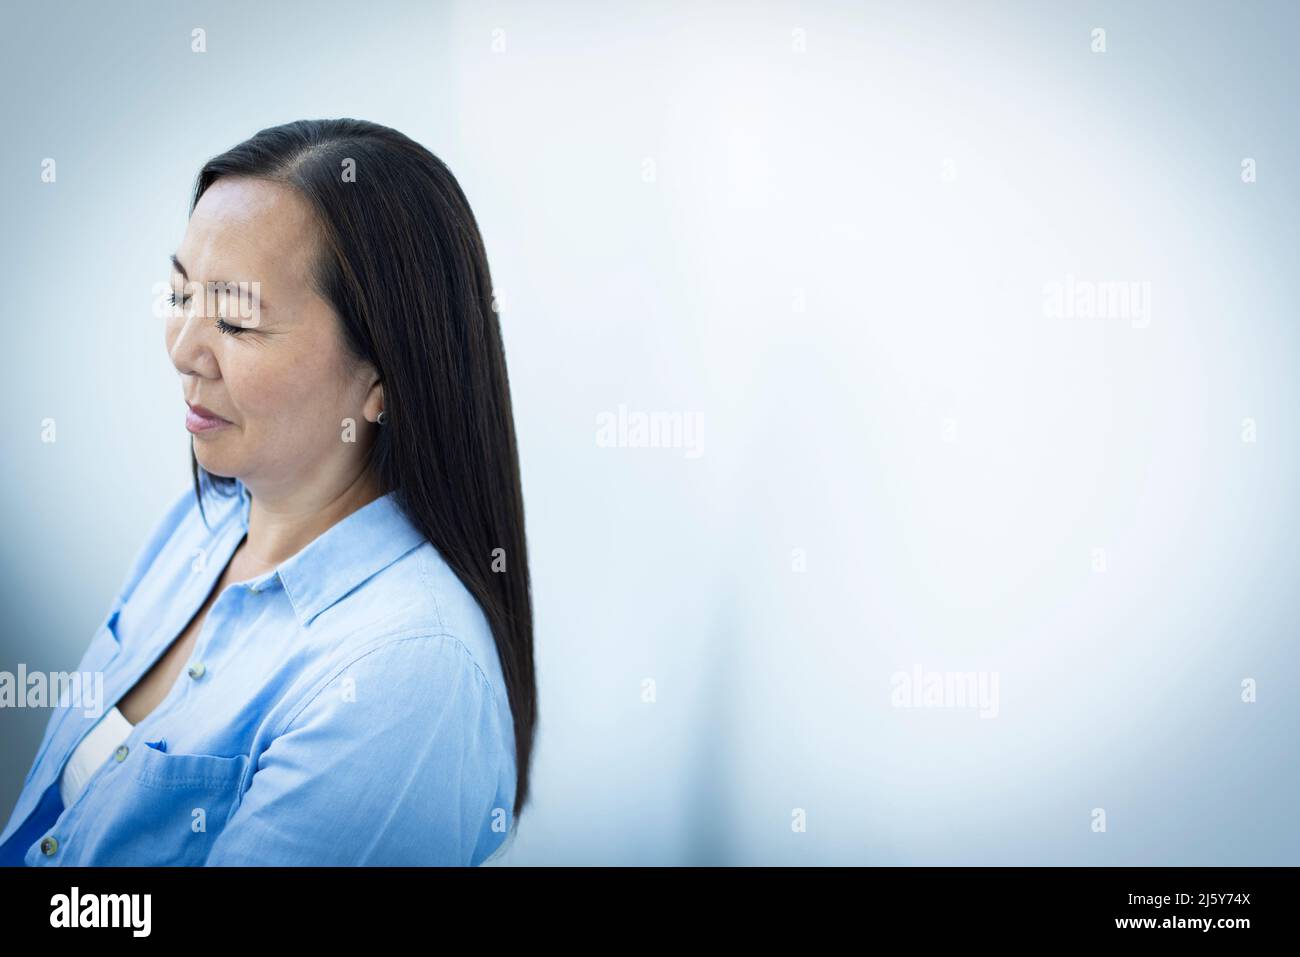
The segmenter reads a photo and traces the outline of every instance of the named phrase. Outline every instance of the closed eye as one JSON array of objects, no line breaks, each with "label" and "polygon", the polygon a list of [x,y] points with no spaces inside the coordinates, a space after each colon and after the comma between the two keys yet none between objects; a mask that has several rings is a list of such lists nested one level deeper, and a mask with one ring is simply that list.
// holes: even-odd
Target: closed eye
[{"label": "closed eye", "polygon": [[[224,320],[218,316],[214,322],[219,331],[227,335],[237,336],[247,331],[244,327],[228,324]],[[187,295],[179,298],[179,303],[177,294],[174,289],[169,295],[169,301],[172,306],[182,305],[187,304],[192,297]]]}]

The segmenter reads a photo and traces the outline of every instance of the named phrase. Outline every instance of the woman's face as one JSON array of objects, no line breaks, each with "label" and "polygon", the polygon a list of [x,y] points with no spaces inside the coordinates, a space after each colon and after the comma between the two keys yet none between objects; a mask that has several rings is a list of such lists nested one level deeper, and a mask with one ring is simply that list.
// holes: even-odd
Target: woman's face
[{"label": "woman's face", "polygon": [[[373,439],[374,421],[383,405],[376,372],[369,363],[354,363],[345,352],[339,322],[331,307],[309,287],[309,271],[316,249],[313,220],[306,202],[290,188],[258,179],[228,176],[211,184],[195,207],[173,265],[171,284],[177,305],[166,319],[166,346],[182,381],[183,396],[189,406],[200,406],[226,421],[214,426],[182,406],[198,463],[213,475],[238,477],[257,492],[283,495],[315,482],[346,487],[359,473]],[[218,327],[222,316],[233,332]]]}]

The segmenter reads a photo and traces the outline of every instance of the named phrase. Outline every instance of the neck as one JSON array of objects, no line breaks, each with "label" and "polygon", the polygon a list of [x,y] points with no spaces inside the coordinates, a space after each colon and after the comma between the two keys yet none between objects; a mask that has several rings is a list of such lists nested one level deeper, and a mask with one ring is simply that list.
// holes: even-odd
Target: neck
[{"label": "neck", "polygon": [[279,489],[245,483],[251,494],[247,535],[240,549],[248,559],[269,569],[298,553],[321,534],[352,513],[380,497],[382,492],[368,469],[349,480],[340,483]]}]

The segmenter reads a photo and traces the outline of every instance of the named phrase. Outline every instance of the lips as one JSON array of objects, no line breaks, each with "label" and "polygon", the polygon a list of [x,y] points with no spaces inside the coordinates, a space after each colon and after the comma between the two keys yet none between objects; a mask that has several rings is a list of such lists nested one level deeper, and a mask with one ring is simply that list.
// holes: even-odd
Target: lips
[{"label": "lips", "polygon": [[186,403],[189,407],[185,423],[187,430],[196,435],[229,427],[232,423],[203,406]]},{"label": "lips", "polygon": [[209,420],[213,420],[230,423],[228,420],[209,409],[200,405],[188,403],[190,410],[200,417]]}]

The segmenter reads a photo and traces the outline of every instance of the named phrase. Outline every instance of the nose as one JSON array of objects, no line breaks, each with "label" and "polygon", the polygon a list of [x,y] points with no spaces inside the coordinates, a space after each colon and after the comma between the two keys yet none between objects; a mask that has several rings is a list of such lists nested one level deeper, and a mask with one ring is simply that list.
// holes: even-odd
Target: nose
[{"label": "nose", "polygon": [[194,375],[201,378],[220,379],[220,367],[208,333],[219,334],[211,324],[204,321],[202,305],[196,309],[193,304],[206,298],[200,293],[194,295],[188,304],[174,308],[168,318],[166,329],[166,343],[170,359],[177,371],[183,375]]}]

